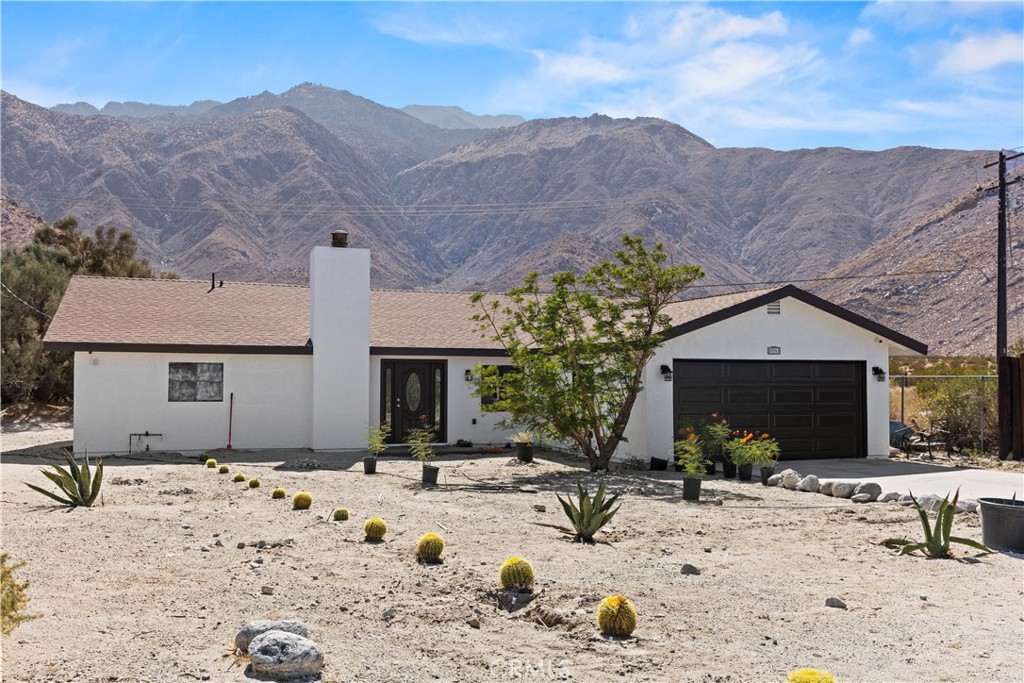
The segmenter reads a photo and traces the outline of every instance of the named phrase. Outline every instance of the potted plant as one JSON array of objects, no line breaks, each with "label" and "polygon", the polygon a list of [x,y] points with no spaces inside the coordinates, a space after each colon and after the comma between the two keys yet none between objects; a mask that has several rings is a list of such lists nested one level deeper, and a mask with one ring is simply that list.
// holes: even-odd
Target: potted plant
[{"label": "potted plant", "polygon": [[775,466],[781,451],[777,441],[767,433],[762,433],[759,439],[752,439],[749,446],[752,464],[760,466],[761,485],[767,486],[768,479],[775,473]]},{"label": "potted plant", "polygon": [[704,443],[706,460],[711,463],[708,469],[708,474],[715,474],[715,462],[721,461],[723,465],[723,476],[733,479],[736,475],[735,467],[727,458],[725,454],[725,445],[729,439],[731,432],[727,417],[712,412],[710,418],[704,421],[700,428],[700,437]]},{"label": "potted plant", "polygon": [[369,455],[363,458],[364,474],[373,474],[376,472],[377,456],[387,449],[386,440],[390,433],[392,427],[387,423],[379,423],[369,427],[367,437],[367,445],[366,450]]},{"label": "potted plant", "polygon": [[420,426],[407,431],[407,440],[411,455],[422,463],[422,484],[427,485],[433,485],[437,483],[439,468],[428,464],[429,461],[435,454],[432,444],[435,438],[433,426],[429,425],[425,414],[419,416]]},{"label": "potted plant", "polygon": [[733,436],[725,445],[725,450],[728,460],[737,471],[739,480],[748,481],[752,480],[753,456],[753,448],[752,443],[755,436],[745,430],[741,432],[733,432]]},{"label": "potted plant", "polygon": [[676,463],[684,471],[683,486],[683,499],[697,501],[699,498],[702,478],[706,471],[704,451],[704,443],[696,433],[690,433],[687,437],[675,442],[674,449]]},{"label": "potted plant", "polygon": [[518,460],[527,463],[533,462],[534,442],[533,437],[530,432],[525,431],[511,435],[510,440],[516,444],[516,452]]}]

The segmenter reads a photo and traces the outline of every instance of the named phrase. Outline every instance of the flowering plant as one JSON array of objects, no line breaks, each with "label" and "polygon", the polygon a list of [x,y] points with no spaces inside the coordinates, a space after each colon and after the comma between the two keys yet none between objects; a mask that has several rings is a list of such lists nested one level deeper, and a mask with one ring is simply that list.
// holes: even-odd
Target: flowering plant
[{"label": "flowering plant", "polygon": [[691,427],[680,430],[681,439],[674,443],[674,451],[676,462],[683,470],[687,478],[699,478],[705,473],[704,442]]},{"label": "flowering plant", "polygon": [[762,467],[773,467],[776,463],[781,452],[781,449],[776,439],[772,438],[768,433],[762,433],[759,438],[752,439],[749,446],[751,453],[751,462]]}]

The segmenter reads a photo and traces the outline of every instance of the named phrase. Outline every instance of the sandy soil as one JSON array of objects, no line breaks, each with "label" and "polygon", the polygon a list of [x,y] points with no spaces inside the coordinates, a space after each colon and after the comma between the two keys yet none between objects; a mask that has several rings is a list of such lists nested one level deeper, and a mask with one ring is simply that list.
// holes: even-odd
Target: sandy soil
[{"label": "sandy soil", "polygon": [[[700,504],[682,502],[677,473],[623,472],[607,476],[610,489],[623,492],[621,509],[600,545],[580,545],[537,523],[563,524],[555,493],[595,478],[569,459],[542,456],[528,466],[504,455],[438,458],[444,487],[421,489],[417,462],[384,457],[375,476],[363,475],[359,454],[213,452],[219,461],[263,481],[251,490],[189,457],[160,454],[107,461],[102,506],[68,511],[52,508],[20,482],[44,482],[36,467],[58,455],[43,445],[28,455],[5,452],[2,467],[3,551],[29,562],[17,574],[29,582],[30,610],[44,615],[3,638],[3,682],[251,681],[231,651],[234,634],[247,620],[298,617],[309,625],[327,660],[321,681],[784,681],[787,671],[806,666],[828,669],[843,683],[875,681],[1020,681],[1024,675],[1024,559],[956,547],[956,561],[897,556],[875,543],[887,537],[922,533],[912,510],[888,505],[856,505],[745,482],[706,480]],[[497,607],[497,570],[503,559],[518,553],[537,570],[537,596],[512,614]],[[600,598],[621,592],[636,602],[640,626],[631,640],[609,640],[596,634],[592,614]],[[429,530],[443,534],[448,544],[443,565],[421,566],[412,558],[416,539]],[[292,512],[289,500],[271,500],[273,486],[313,493],[313,509]],[[385,543],[363,543],[362,521],[377,514],[390,524]],[[954,529],[980,541],[978,515],[962,514]],[[351,510],[350,522],[329,522],[330,511],[340,504]],[[843,599],[848,609],[825,607],[828,597]],[[700,568],[700,575],[683,575],[686,562]],[[5,451],[11,451],[14,434],[5,434]]]}]

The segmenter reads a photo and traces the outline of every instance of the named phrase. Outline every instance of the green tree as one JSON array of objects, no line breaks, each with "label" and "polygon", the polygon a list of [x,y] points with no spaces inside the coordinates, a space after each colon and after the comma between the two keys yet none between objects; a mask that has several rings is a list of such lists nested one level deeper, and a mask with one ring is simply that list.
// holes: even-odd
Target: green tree
[{"label": "green tree", "polygon": [[[0,259],[0,271],[3,277],[2,298],[0,302],[0,373],[0,397],[5,401],[48,400],[70,396],[72,390],[73,376],[72,354],[67,352],[44,352],[42,346],[42,338],[72,275],[77,274],[129,277],[154,277],[148,261],[137,257],[137,244],[131,233],[104,226],[97,227],[93,237],[80,233],[76,218],[66,217],[38,230],[30,244],[20,250],[4,250]],[[164,277],[177,277],[171,273]]]},{"label": "green tree", "polygon": [[542,294],[536,271],[500,298],[474,293],[470,300],[480,308],[473,318],[484,332],[505,348],[514,369],[499,373],[496,368],[477,367],[478,392],[497,397],[488,409],[509,413],[504,425],[525,427],[538,434],[574,442],[587,458],[592,471],[605,470],[621,441],[642,384],[643,370],[661,344],[671,321],[663,310],[685,287],[704,275],[698,266],[670,265],[662,243],[649,250],[640,236],[624,235],[614,261],[605,261],[580,276],[568,271],[552,276],[553,291]]}]

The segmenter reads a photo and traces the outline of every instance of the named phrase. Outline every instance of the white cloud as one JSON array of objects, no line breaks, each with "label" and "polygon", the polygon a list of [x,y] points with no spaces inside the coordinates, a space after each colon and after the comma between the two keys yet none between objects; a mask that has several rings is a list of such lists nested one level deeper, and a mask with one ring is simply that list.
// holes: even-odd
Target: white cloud
[{"label": "white cloud", "polygon": [[1003,33],[1002,34],[970,36],[950,46],[940,58],[936,67],[936,73],[948,75],[962,75],[986,72],[1001,65],[1024,62],[1024,33]]},{"label": "white cloud", "polygon": [[584,54],[574,55],[552,54],[537,50],[534,54],[538,61],[538,74],[543,79],[573,85],[596,83],[610,84],[623,82],[631,78],[631,71],[606,59]]},{"label": "white cloud", "polygon": [[511,48],[520,43],[519,32],[510,27],[498,25],[469,14],[462,14],[440,18],[428,18],[420,12],[418,7],[411,5],[408,11],[399,11],[370,20],[371,25],[381,33],[412,42],[427,45],[443,45],[488,46],[506,48]]},{"label": "white cloud", "polygon": [[869,28],[859,27],[852,30],[847,39],[845,46],[848,49],[853,49],[872,42],[875,40],[875,36]]}]

